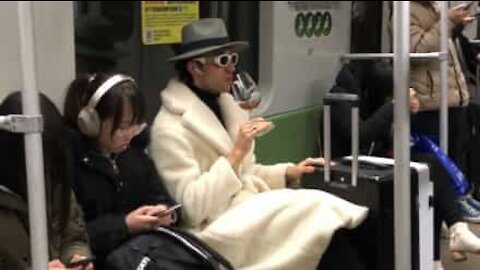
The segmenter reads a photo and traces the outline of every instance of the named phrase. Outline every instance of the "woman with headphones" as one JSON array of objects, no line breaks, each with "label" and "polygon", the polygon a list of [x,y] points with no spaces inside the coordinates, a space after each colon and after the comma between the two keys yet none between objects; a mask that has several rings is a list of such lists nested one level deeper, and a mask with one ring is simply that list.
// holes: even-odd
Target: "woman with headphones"
[{"label": "woman with headphones", "polygon": [[133,79],[125,75],[96,74],[92,76],[82,76],[74,80],[68,88],[64,106],[64,118],[69,127],[75,165],[75,173],[73,186],[79,202],[84,211],[88,234],[90,238],[93,251],[96,257],[95,268],[104,269],[105,260],[108,254],[126,240],[139,233],[151,231],[159,226],[168,226],[176,222],[177,214],[173,211],[164,212],[175,203],[162,186],[155,169],[145,152],[145,142],[131,142],[140,131],[144,118],[144,100]]}]

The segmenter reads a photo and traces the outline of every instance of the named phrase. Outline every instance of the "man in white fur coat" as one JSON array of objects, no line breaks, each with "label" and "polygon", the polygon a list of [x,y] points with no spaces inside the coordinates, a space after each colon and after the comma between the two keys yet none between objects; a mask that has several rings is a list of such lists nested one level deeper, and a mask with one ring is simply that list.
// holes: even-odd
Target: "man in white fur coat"
[{"label": "man in white fur coat", "polygon": [[238,58],[238,52],[248,46],[248,42],[230,41],[223,21],[219,19],[202,19],[186,25],[182,31],[182,42],[175,57],[169,60],[176,63],[178,78],[172,79],[161,94],[162,106],[153,124],[151,135],[150,153],[158,171],[165,181],[166,187],[176,200],[183,204],[183,224],[231,261],[236,269],[315,269],[328,245],[333,234],[339,228],[355,228],[367,217],[367,209],[321,191],[286,189],[287,185],[297,183],[302,174],[314,172],[314,163],[321,163],[322,159],[307,159],[297,164],[279,164],[267,166],[256,163],[253,150],[255,137],[272,124],[261,118],[250,120],[247,113],[238,106],[231,96],[230,91]]}]

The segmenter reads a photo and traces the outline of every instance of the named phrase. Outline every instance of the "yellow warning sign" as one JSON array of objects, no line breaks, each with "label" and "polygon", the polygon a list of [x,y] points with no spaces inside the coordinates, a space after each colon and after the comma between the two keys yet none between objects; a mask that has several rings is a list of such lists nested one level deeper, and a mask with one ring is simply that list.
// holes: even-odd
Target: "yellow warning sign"
[{"label": "yellow warning sign", "polygon": [[181,42],[181,30],[184,25],[196,20],[199,18],[199,1],[142,1],[141,4],[142,28],[142,40],[144,45],[166,44],[177,43]]}]

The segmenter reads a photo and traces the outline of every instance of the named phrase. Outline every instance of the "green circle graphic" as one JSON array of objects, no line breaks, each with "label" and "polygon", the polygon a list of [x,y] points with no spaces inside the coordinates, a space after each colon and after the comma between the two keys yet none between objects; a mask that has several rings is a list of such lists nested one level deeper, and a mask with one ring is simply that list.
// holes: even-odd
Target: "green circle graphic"
[{"label": "green circle graphic", "polygon": [[304,13],[300,12],[296,15],[295,20],[295,32],[296,36],[300,38],[305,37],[309,38],[313,37],[327,36],[331,33],[332,27],[332,17],[331,13],[327,11],[322,13],[318,11],[314,13],[310,12]]}]

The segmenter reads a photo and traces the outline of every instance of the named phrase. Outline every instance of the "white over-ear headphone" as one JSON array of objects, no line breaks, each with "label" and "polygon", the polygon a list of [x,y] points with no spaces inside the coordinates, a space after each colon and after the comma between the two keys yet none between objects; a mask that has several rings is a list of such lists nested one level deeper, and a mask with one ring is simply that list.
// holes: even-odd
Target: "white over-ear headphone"
[{"label": "white over-ear headphone", "polygon": [[77,120],[77,124],[80,131],[85,135],[91,137],[95,137],[99,135],[100,131],[100,120],[97,112],[95,108],[103,96],[114,86],[118,84],[123,82],[128,81],[134,82],[133,78],[122,74],[118,74],[113,76],[108,79],[98,87],[90,99],[86,106],[82,108],[78,115]]}]

